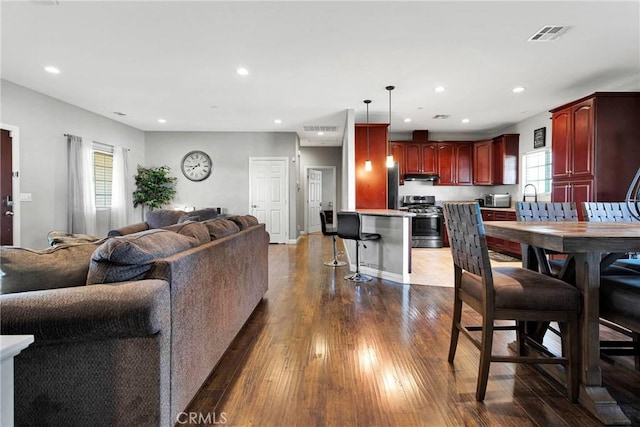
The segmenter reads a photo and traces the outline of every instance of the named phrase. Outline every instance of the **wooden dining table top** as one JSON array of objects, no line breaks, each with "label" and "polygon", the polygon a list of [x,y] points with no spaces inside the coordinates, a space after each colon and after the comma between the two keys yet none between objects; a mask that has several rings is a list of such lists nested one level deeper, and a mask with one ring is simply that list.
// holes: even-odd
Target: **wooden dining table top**
[{"label": "wooden dining table top", "polygon": [[573,222],[532,222],[510,221],[484,221],[485,234],[493,237],[525,243],[534,246],[565,253],[617,252],[640,251],[640,223],[616,222],[589,222],[585,221]]}]

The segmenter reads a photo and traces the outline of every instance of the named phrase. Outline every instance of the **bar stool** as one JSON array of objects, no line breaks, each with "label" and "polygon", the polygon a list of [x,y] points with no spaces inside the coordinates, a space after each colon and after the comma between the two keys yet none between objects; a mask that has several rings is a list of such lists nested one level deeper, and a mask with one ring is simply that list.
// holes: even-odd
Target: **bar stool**
[{"label": "bar stool", "polygon": [[338,267],[347,265],[347,263],[343,261],[339,261],[337,258],[336,239],[338,232],[332,226],[332,230],[328,230],[326,220],[326,216],[324,211],[320,211],[321,226],[322,234],[325,236],[331,236],[333,240],[333,260],[323,264],[331,267]]},{"label": "bar stool", "polygon": [[[362,233],[360,213],[355,212],[337,212],[338,230],[337,235],[343,239],[356,240],[356,272],[353,274],[345,276],[345,279],[356,282],[366,282],[372,280],[372,277],[360,273],[360,268],[359,247],[361,242],[369,240],[377,240],[381,238],[381,235],[376,233]],[[362,245],[366,248],[363,242]]]}]

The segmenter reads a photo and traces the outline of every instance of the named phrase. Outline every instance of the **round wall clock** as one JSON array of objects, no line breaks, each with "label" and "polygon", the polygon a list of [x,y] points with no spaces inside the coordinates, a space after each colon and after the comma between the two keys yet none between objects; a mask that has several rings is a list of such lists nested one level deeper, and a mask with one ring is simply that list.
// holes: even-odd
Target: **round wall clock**
[{"label": "round wall clock", "polygon": [[202,151],[196,150],[188,153],[182,158],[181,167],[182,171],[186,178],[193,181],[202,181],[209,177],[212,171],[213,167],[211,159],[208,154]]}]

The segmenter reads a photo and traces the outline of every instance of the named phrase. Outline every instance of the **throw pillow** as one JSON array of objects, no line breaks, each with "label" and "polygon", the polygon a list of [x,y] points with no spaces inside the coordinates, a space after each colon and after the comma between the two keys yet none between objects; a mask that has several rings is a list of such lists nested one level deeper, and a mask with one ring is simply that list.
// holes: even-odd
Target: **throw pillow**
[{"label": "throw pillow", "polygon": [[226,218],[237,224],[240,230],[243,230],[249,226],[249,225],[245,217],[240,215],[235,215],[237,216],[233,216]]},{"label": "throw pillow", "polygon": [[162,228],[164,229],[175,232],[182,235],[195,239],[197,246],[210,242],[211,240],[207,227],[203,224],[199,222],[185,222],[169,226]]},{"label": "throw pillow", "polygon": [[163,229],[154,229],[146,231],[109,239],[95,250],[92,256],[88,275],[86,280],[86,284],[101,284],[144,279],[146,275],[151,269],[155,260],[164,258],[198,245],[194,238],[185,236]]},{"label": "throw pillow", "polygon": [[91,256],[102,241],[92,243],[63,245],[38,251],[16,247],[0,246],[0,268],[2,272],[0,276],[0,290],[1,294],[38,290],[53,289],[67,287],[81,286],[85,284],[90,262]]},{"label": "throw pillow", "polygon": [[185,212],[181,210],[159,209],[157,210],[149,211],[146,216],[146,221],[148,224],[150,229],[160,228],[171,225],[177,224],[181,216],[185,214]]},{"label": "throw pillow", "polygon": [[240,229],[237,224],[227,219],[213,219],[215,220],[210,220],[203,223],[207,228],[212,240],[217,239],[236,233],[240,231]]},{"label": "throw pillow", "polygon": [[191,220],[192,221],[204,221],[216,218],[218,215],[217,209],[209,208],[197,210],[185,213],[179,220],[178,223],[179,223]]},{"label": "throw pillow", "polygon": [[244,217],[246,221],[249,226],[256,225],[260,224],[259,223],[258,219],[255,216],[251,215],[245,215]]},{"label": "throw pillow", "polygon": [[52,231],[48,233],[47,238],[50,246],[55,247],[62,245],[79,244],[95,242],[101,239],[96,236],[85,234],[69,233],[61,231]]}]

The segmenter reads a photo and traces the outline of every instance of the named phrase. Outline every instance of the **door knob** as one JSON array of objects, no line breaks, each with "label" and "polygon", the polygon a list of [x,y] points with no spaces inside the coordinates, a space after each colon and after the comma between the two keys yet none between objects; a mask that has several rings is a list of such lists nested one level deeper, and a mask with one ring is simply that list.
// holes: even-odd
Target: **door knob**
[{"label": "door knob", "polygon": [[12,211],[7,211],[3,214],[6,216],[14,216],[14,212]]},{"label": "door knob", "polygon": [[252,208],[258,208],[258,205],[252,205]]}]

